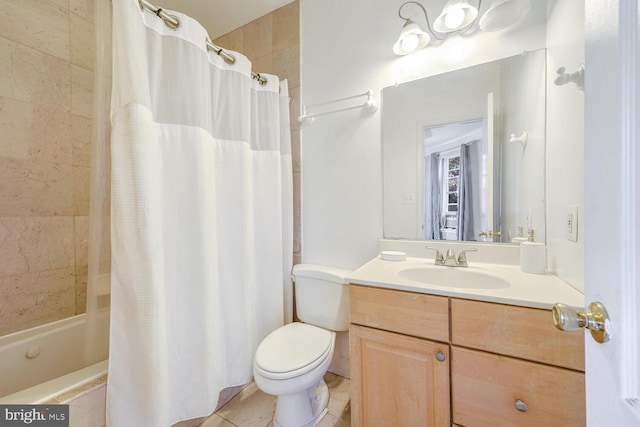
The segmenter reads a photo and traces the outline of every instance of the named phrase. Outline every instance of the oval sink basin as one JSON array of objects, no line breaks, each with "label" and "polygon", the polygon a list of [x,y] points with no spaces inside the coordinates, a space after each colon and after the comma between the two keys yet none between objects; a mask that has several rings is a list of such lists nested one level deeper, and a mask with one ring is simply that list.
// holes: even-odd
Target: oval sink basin
[{"label": "oval sink basin", "polygon": [[490,275],[479,272],[467,270],[463,268],[445,267],[421,267],[407,268],[402,270],[398,273],[401,277],[418,282],[438,286],[455,288],[476,289],[501,289],[510,287],[510,283],[503,279]]}]

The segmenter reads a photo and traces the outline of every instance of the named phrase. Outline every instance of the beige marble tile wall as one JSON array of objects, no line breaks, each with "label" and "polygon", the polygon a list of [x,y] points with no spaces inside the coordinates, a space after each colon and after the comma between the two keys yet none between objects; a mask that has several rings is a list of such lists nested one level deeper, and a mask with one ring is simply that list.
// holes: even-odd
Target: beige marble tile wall
[{"label": "beige marble tile wall", "polygon": [[28,328],[83,312],[85,307],[89,197],[89,150],[91,137],[93,46],[93,0],[0,0],[0,335]]},{"label": "beige marble tile wall", "polygon": [[[90,158],[93,64],[93,0],[0,0],[0,336],[5,334],[84,312],[86,291]],[[299,263],[301,258],[300,235],[300,133],[297,118],[299,110],[299,7],[297,0],[216,40],[217,45],[244,53],[253,61],[255,71],[276,74],[289,81],[294,173],[294,263]]]},{"label": "beige marble tile wall", "polygon": [[290,108],[293,166],[294,216],[294,231],[293,258],[294,264],[301,263],[301,189],[300,180],[301,176],[300,161],[300,127],[297,119],[300,109],[300,73],[299,0],[295,1],[250,23],[214,40],[215,44],[225,49],[241,52],[253,62],[253,71],[278,75],[282,79],[287,79],[291,101]]}]

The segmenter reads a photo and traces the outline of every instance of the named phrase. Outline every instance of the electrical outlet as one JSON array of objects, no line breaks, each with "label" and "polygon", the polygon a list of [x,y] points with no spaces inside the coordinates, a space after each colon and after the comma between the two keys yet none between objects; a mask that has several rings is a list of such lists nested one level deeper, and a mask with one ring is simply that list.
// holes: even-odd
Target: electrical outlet
[{"label": "electrical outlet", "polygon": [[578,205],[568,205],[567,226],[567,239],[570,241],[577,242],[578,238]]},{"label": "electrical outlet", "polygon": [[414,205],[415,203],[415,193],[404,193],[403,197],[403,201],[405,205]]}]

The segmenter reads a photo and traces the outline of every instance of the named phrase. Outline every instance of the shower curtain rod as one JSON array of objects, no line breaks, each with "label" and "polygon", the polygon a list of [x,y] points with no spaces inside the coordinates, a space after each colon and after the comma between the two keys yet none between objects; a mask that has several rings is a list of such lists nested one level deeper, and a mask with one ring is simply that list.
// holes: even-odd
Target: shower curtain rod
[{"label": "shower curtain rod", "polygon": [[[181,25],[181,23],[178,17],[174,15],[170,15],[161,8],[154,5],[146,0],[138,0],[141,9],[146,9],[160,18],[161,18],[168,27],[175,30]],[[234,56],[226,52],[221,48],[213,44],[213,42],[208,38],[205,39],[207,51],[213,51],[218,55],[223,58],[226,63],[233,64],[237,61]],[[260,85],[264,85],[267,83],[267,79],[259,74],[252,71],[251,76],[254,80],[258,81]]]}]

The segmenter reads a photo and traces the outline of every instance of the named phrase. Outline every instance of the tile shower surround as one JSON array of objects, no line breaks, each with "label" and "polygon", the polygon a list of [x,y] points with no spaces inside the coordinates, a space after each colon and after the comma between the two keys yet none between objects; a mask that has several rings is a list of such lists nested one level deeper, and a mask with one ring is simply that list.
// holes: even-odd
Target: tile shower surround
[{"label": "tile shower surround", "polygon": [[89,152],[91,133],[93,64],[93,0],[0,0],[0,133],[0,302],[0,336],[84,312],[85,308],[89,201]]},{"label": "tile shower surround", "polygon": [[[91,126],[94,47],[93,16],[94,0],[0,0],[0,145],[0,336],[84,312],[86,295]],[[300,83],[299,72],[299,3],[295,1],[217,39],[215,43],[228,49],[243,52],[253,63],[254,71],[276,74],[289,81],[294,181],[294,263],[300,263],[300,134],[298,120]]]}]

